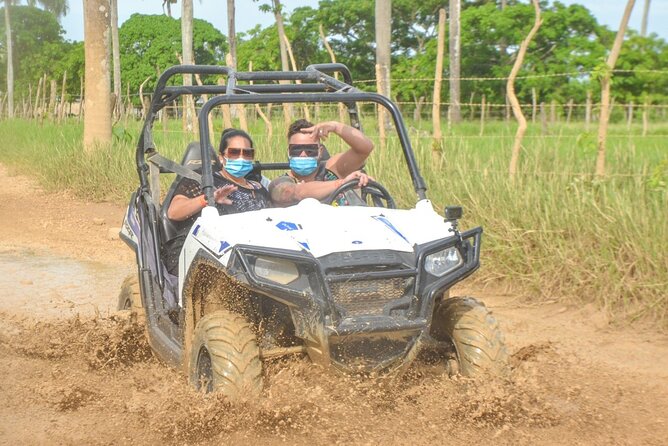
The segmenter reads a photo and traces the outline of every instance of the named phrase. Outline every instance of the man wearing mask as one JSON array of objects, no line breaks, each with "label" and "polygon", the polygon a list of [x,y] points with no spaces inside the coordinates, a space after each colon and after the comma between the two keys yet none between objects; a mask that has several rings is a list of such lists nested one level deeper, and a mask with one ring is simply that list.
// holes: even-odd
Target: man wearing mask
[{"label": "man wearing mask", "polygon": [[[360,188],[368,183],[369,177],[360,170],[375,146],[361,131],[339,122],[331,121],[315,124],[301,118],[291,124],[288,130],[288,157],[291,170],[285,175],[273,180],[269,186],[272,202],[280,207],[294,204],[305,198],[325,199],[341,185],[353,179],[358,179]],[[332,132],[342,139],[350,147],[347,151],[329,157],[322,141],[326,140]],[[347,204],[344,197],[338,197],[337,202],[342,205]]]}]

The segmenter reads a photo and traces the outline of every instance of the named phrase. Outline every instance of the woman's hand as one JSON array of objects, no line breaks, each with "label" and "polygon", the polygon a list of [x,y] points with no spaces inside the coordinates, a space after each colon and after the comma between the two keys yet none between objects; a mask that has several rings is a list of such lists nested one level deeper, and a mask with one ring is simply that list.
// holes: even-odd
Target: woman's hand
[{"label": "woman's hand", "polygon": [[219,188],[214,191],[214,201],[219,204],[230,205],[234,202],[227,197],[232,193],[238,189],[238,187],[234,185],[226,185]]}]

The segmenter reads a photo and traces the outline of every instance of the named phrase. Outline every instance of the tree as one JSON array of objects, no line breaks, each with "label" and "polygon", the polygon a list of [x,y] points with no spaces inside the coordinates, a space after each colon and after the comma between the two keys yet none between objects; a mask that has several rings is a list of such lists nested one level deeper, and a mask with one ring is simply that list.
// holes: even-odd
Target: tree
[{"label": "tree", "polygon": [[227,0],[227,13],[228,31],[229,53],[232,59],[232,68],[236,69],[237,63],[236,37],[235,24],[235,4],[234,0]]},{"label": "tree", "polygon": [[509,168],[510,177],[514,178],[516,171],[520,153],[522,140],[527,127],[527,123],[514,90],[514,85],[515,79],[522,65],[528,47],[541,25],[541,15],[540,6],[538,0],[532,0],[533,6],[535,10],[535,19],[532,27],[526,37],[521,43],[517,55],[516,59],[507,82],[506,88],[509,100],[512,106],[513,113],[518,121],[518,127],[514,140]]},{"label": "tree", "polygon": [[121,79],[120,56],[119,42],[118,19],[118,10],[117,6],[118,0],[109,0],[111,13],[112,52],[113,70],[113,81],[114,103],[114,110],[118,117],[120,116],[121,106]]},{"label": "tree", "polygon": [[13,60],[13,47],[10,16],[11,2],[10,0],[5,0],[5,18],[6,38],[7,82],[8,118],[12,118],[14,114],[14,83]]},{"label": "tree", "polygon": [[[13,59],[11,64],[14,77],[14,97],[27,94],[29,85],[35,85],[44,74],[53,79],[61,79],[65,68],[71,73],[67,67],[65,61],[70,59],[70,52],[78,48],[75,44],[64,41],[64,31],[53,14],[35,7],[25,6],[12,6],[11,18],[13,23],[11,33]],[[8,59],[0,56],[0,83],[5,85],[7,81],[6,76]],[[5,39],[0,39],[0,54],[5,54],[8,50]],[[6,28],[4,20],[0,20],[0,36],[6,36]],[[0,15],[4,16],[4,11],[0,11]],[[83,50],[80,58],[83,60]],[[77,86],[76,93],[80,93]]]},{"label": "tree", "polygon": [[624,36],[633,7],[636,0],[628,0],[612,49],[606,61],[601,70],[600,82],[601,84],[601,101],[598,136],[598,151],[596,163],[596,174],[599,178],[605,175],[605,167],[607,128],[609,119],[610,91],[611,78],[616,62],[621,50]]},{"label": "tree", "polygon": [[109,41],[108,36],[110,25],[109,4],[108,0],[85,0],[84,5],[85,66],[85,103],[83,144],[86,151],[90,151],[99,146],[111,143],[111,114],[110,91],[109,50]]},{"label": "tree", "polygon": [[[181,27],[181,33],[183,57],[183,63],[186,65],[192,65],[195,63],[193,51],[193,4],[192,0],[182,0]],[[191,96],[185,96],[184,105],[185,109],[184,120],[186,130],[193,132],[195,125],[194,107]],[[188,86],[192,85],[192,76],[189,74],[183,74],[183,85]]]},{"label": "tree", "polygon": [[449,44],[450,64],[450,79],[449,83],[450,99],[450,122],[457,123],[461,121],[460,103],[460,84],[461,62],[461,45],[460,41],[461,37],[460,26],[461,25],[460,18],[461,5],[460,0],[449,0],[450,24],[449,32],[450,36]]},{"label": "tree", "polygon": [[641,31],[640,33],[641,37],[646,37],[647,33],[647,27],[648,19],[650,4],[650,0],[645,0],[644,4],[642,20],[641,27]]},{"label": "tree", "polygon": [[172,4],[176,4],[176,0],[163,0],[162,4],[163,10],[163,11],[167,16],[171,18],[172,17],[171,12],[171,6]]},{"label": "tree", "polygon": [[[182,54],[181,27],[180,21],[164,15],[149,15],[133,14],[119,29],[122,75],[123,84],[129,84],[132,91],[137,91],[141,83],[148,77],[153,77],[146,85],[147,92],[151,89],[157,79],[157,75],[169,67],[179,63],[177,54]],[[193,19],[193,50],[194,58],[198,63],[206,65],[224,64],[224,54],[227,50],[227,43],[223,34],[206,21],[198,19]],[[173,85],[177,80],[172,80]]]},{"label": "tree", "polygon": [[389,98],[391,94],[390,74],[391,66],[391,16],[392,0],[375,0],[375,30],[376,52],[376,61],[381,77],[379,84],[381,86],[379,93]]},{"label": "tree", "polygon": [[[4,0],[6,37],[7,71],[7,83],[8,113],[9,117],[13,117],[14,105],[14,58],[12,34],[11,26],[10,11],[13,5],[20,2],[20,0],[13,1],[11,0]],[[28,0],[28,5],[33,7],[37,3],[41,4],[46,10],[53,13],[57,18],[67,14],[68,6],[67,0]]]}]

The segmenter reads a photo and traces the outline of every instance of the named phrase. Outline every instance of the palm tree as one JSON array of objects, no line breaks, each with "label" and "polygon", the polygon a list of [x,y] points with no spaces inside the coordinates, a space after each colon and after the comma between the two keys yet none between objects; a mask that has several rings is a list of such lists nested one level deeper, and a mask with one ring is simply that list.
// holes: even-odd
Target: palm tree
[{"label": "palm tree", "polygon": [[650,0],[645,0],[641,25],[641,31],[640,35],[645,38],[647,34],[647,29],[648,19],[650,4]]},{"label": "palm tree", "polygon": [[460,88],[461,44],[460,20],[461,0],[449,0],[450,24],[450,38],[449,43],[450,65],[450,80],[449,84],[450,88],[450,122],[457,123],[461,121],[460,100]]},{"label": "palm tree", "polygon": [[[13,117],[14,107],[13,95],[14,87],[13,52],[13,43],[11,33],[11,28],[10,9],[12,5],[21,3],[21,0],[3,0],[5,8],[5,21],[7,49],[7,88],[8,110],[8,117]],[[38,3],[46,10],[54,14],[58,19],[68,13],[68,4],[67,0],[28,0],[27,3],[30,6],[34,6]]]},{"label": "palm tree", "polygon": [[107,14],[110,0],[84,0],[84,12],[85,86],[85,98],[84,131],[83,141],[85,150],[89,151],[111,142],[111,116],[109,58],[109,44],[108,33],[110,26],[110,18]]},{"label": "palm tree", "polygon": [[[172,17],[171,12],[171,4],[175,4],[176,2],[176,0],[164,0],[162,1],[163,13],[164,11],[166,14],[167,16],[171,18]],[[165,11],[165,7],[166,9],[166,13]]]},{"label": "palm tree", "polygon": [[113,73],[113,84],[114,102],[113,107],[117,117],[120,118],[121,106],[121,87],[120,82],[121,76],[119,39],[118,20],[118,0],[110,0],[111,19],[112,49]]},{"label": "palm tree", "polygon": [[391,0],[375,0],[375,17],[376,51],[376,62],[380,69],[381,78],[380,83],[382,90],[380,93],[387,97],[390,97],[390,74],[391,34]]}]

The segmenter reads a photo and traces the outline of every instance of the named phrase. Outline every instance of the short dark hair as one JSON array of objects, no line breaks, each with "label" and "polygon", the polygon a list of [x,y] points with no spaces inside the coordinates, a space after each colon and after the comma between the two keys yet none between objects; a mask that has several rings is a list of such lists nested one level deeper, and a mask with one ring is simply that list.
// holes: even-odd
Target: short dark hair
[{"label": "short dark hair", "polygon": [[253,148],[254,146],[253,141],[249,134],[243,130],[239,129],[231,128],[227,128],[223,130],[221,135],[221,139],[219,147],[219,151],[221,155],[224,153],[228,146],[228,143],[231,138],[240,136],[247,139],[250,143],[250,147]]},{"label": "short dark hair", "polygon": [[289,126],[287,136],[288,139],[295,134],[300,133],[302,129],[312,127],[315,125],[309,121],[305,119],[298,119]]}]

